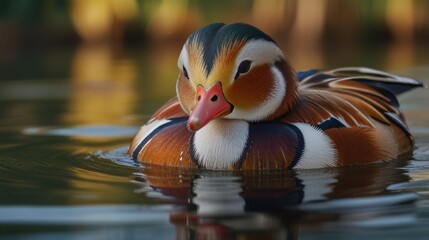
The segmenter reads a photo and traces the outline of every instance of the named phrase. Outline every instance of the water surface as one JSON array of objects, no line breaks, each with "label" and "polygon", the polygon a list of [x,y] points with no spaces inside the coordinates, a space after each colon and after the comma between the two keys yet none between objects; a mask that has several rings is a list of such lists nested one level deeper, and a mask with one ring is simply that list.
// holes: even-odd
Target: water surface
[{"label": "water surface", "polygon": [[[150,62],[151,56],[136,58],[131,54],[124,58],[116,58],[97,71],[110,70],[113,74],[92,75],[91,69],[74,69],[69,79],[5,79],[0,82],[0,239],[197,239],[210,236],[222,239],[245,239],[249,237],[264,239],[333,239],[385,238],[390,239],[425,239],[429,234],[429,114],[427,89],[420,89],[400,97],[400,101],[411,130],[416,138],[417,146],[411,159],[361,167],[337,169],[238,172],[190,170],[143,166],[134,162],[126,155],[127,145],[138,128],[162,102],[174,94],[174,79],[177,73],[174,64],[166,64],[176,60],[174,52],[156,62]],[[429,65],[417,65],[400,69],[398,73],[408,75],[429,84]],[[80,65],[79,58],[98,60],[93,50],[81,49],[73,56],[74,65]]]}]

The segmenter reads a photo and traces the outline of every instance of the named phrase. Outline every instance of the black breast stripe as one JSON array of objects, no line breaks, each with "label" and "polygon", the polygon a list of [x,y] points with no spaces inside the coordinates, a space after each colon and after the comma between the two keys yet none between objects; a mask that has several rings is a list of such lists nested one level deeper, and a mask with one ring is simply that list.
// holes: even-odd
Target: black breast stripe
[{"label": "black breast stripe", "polygon": [[294,168],[301,158],[304,152],[305,143],[303,135],[300,129],[294,125],[292,124],[286,124],[287,126],[295,132],[298,138],[297,146],[296,151],[294,158],[288,168],[290,169]]},{"label": "black breast stripe", "polygon": [[150,139],[151,139],[157,134],[164,129],[170,126],[187,121],[188,117],[180,117],[182,118],[177,118],[167,119],[171,121],[160,126],[152,131],[149,135],[144,138],[134,150],[132,155],[133,159],[137,159],[138,155],[142,149],[147,143]]}]

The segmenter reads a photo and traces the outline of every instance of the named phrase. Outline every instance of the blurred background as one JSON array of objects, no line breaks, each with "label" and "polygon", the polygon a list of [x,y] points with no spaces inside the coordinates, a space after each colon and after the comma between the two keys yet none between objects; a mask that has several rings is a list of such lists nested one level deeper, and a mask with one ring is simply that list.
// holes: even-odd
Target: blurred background
[{"label": "blurred background", "polygon": [[[44,0],[37,1],[19,0],[1,0],[0,5],[0,100],[55,100],[64,104],[59,123],[88,124],[104,122],[128,124],[134,113],[148,114],[157,108],[161,102],[175,95],[175,82],[178,72],[176,65],[177,57],[186,38],[195,29],[213,22],[245,22],[255,25],[273,37],[287,54],[292,64],[297,70],[311,68],[325,68],[352,65],[362,65],[400,73],[413,69],[423,68],[429,64],[429,1],[419,0],[283,0],[224,0],[212,1],[178,0]],[[15,106],[13,113],[31,116],[31,112],[42,111],[27,104]],[[52,121],[48,116],[40,120],[32,119],[44,126]],[[12,119],[9,125],[14,125],[18,119]]]},{"label": "blurred background", "polygon": [[[136,239],[142,239],[143,234],[154,233],[149,239],[164,239],[158,235],[174,234],[174,223],[168,212],[184,208],[191,213],[197,208],[195,198],[186,205],[162,193],[162,187],[149,188],[157,180],[164,183],[172,182],[191,195],[195,190],[182,187],[195,179],[203,183],[208,179],[219,178],[213,186],[228,186],[233,188],[238,198],[241,182],[261,183],[261,191],[248,196],[257,200],[262,194],[265,204],[266,193],[281,186],[272,196],[276,206],[278,197],[305,196],[304,201],[341,198],[345,196],[383,195],[398,192],[415,192],[422,196],[420,201],[398,206],[389,204],[392,200],[363,199],[366,205],[372,201],[384,208],[368,207],[357,215],[347,207],[342,210],[352,215],[300,216],[287,214],[279,220],[265,223],[264,218],[235,218],[252,231],[292,223],[302,232],[301,221],[310,225],[310,232],[307,238],[317,239],[324,236],[315,231],[319,222],[326,221],[321,229],[331,228],[341,232],[354,222],[358,226],[371,226],[367,228],[351,229],[356,234],[367,234],[371,231],[378,236],[390,236],[408,238],[427,236],[429,210],[427,198],[429,177],[429,110],[427,89],[419,89],[401,96],[400,102],[408,123],[420,149],[405,170],[388,165],[348,172],[322,171],[309,174],[278,175],[232,178],[208,174],[207,178],[167,171],[143,172],[126,154],[127,147],[138,128],[168,99],[175,96],[175,84],[179,71],[176,66],[178,56],[187,37],[195,29],[214,22],[245,22],[255,25],[273,37],[286,54],[296,70],[315,68],[325,69],[346,66],[368,66],[412,77],[429,85],[429,1],[423,0],[202,0],[0,0],[0,239],[17,239],[7,236],[2,238],[2,233],[28,234],[28,239],[103,239],[119,239],[137,235]],[[201,185],[201,191],[217,196],[216,189]],[[93,235],[79,236],[88,226],[95,229]],[[362,181],[357,178],[364,170],[367,178]],[[342,224],[331,224],[331,218],[338,218]],[[213,229],[221,229],[220,225],[212,224]],[[200,221],[206,227],[211,222]],[[243,185],[243,193],[250,188]],[[48,233],[59,235],[31,235]],[[76,235],[66,234],[76,231]],[[271,207],[269,217],[273,216]]]}]

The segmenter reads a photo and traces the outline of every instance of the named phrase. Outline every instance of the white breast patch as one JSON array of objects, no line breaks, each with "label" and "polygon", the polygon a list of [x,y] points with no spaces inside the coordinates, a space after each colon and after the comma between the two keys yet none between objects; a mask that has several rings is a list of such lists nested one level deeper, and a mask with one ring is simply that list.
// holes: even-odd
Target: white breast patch
[{"label": "white breast patch", "polygon": [[198,164],[207,169],[228,169],[234,163],[240,159],[246,146],[249,134],[249,125],[246,121],[238,120],[217,119],[212,121],[194,134],[193,145],[195,157],[198,162]]}]

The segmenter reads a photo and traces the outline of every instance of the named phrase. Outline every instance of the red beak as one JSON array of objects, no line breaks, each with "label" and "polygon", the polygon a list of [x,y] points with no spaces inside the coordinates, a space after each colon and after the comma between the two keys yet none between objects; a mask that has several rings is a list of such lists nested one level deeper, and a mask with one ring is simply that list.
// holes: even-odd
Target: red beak
[{"label": "red beak", "polygon": [[188,121],[188,126],[189,130],[193,131],[197,131],[203,127],[212,120],[230,113],[232,110],[232,106],[226,99],[223,93],[221,83],[219,82],[212,86],[207,90],[200,85],[197,88],[196,103],[190,114]]}]

